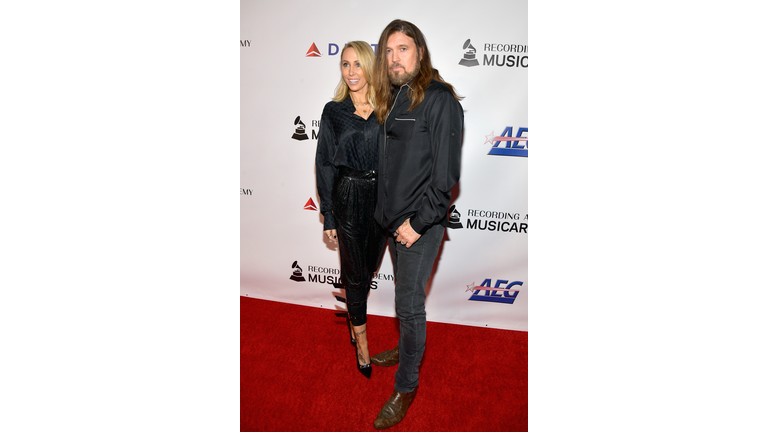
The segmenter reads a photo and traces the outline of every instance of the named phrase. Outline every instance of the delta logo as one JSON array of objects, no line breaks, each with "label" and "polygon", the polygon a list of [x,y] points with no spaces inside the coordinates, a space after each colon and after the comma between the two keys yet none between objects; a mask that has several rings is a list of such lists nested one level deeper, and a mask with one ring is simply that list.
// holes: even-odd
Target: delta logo
[{"label": "delta logo", "polygon": [[319,50],[314,42],[313,42],[306,54],[306,57],[321,57]]},{"label": "delta logo", "polygon": [[[323,57],[317,45],[313,41],[305,55],[305,57]],[[334,56],[340,54],[340,45],[342,48],[345,44],[328,43],[328,56]],[[377,44],[370,44],[376,54]]]},{"label": "delta logo", "polygon": [[472,292],[471,297],[467,300],[472,301],[494,302],[499,303],[513,304],[520,290],[512,287],[522,287],[523,281],[511,281],[498,279],[494,284],[492,279],[488,278],[483,281],[478,287],[474,282],[468,285],[465,292]]},{"label": "delta logo", "polygon": [[310,197],[308,201],[306,203],[303,208],[306,210],[311,210],[316,211],[318,210],[317,207],[311,197]]},{"label": "delta logo", "polygon": [[[528,158],[528,127],[519,127],[516,134],[513,135],[515,129],[511,126],[507,126],[500,135],[496,136],[493,131],[488,135],[486,135],[484,144],[491,143],[492,147],[488,154],[489,155],[524,157]],[[506,143],[503,147],[499,147],[502,142]]]}]

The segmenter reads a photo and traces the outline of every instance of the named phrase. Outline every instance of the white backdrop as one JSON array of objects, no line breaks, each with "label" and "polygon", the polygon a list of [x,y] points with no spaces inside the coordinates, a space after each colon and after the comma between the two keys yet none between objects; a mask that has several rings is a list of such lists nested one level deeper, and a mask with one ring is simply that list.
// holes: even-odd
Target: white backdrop
[{"label": "white backdrop", "polygon": [[[344,306],[333,297],[344,292],[331,285],[338,280],[339,265],[338,250],[324,239],[315,181],[314,160],[320,116],[339,80],[340,49],[350,40],[365,40],[374,46],[387,23],[398,18],[413,22],[425,34],[434,65],[464,98],[465,122],[460,183],[454,190],[457,228],[449,229],[427,293],[427,320],[526,331],[528,302],[528,112],[527,0],[462,2],[441,0],[411,1],[389,1],[383,4],[336,0],[319,2],[295,1],[273,2],[241,0],[241,295],[343,311]],[[395,317],[391,258],[387,251],[369,299],[369,314]]]}]

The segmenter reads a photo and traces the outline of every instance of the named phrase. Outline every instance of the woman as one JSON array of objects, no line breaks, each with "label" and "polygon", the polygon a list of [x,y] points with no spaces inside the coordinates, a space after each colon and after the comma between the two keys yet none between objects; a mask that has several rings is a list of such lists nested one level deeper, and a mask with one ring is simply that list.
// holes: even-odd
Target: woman
[{"label": "woman", "polygon": [[352,333],[352,343],[356,345],[358,370],[369,379],[372,371],[366,333],[367,311],[367,300],[372,278],[382,258],[387,240],[384,231],[373,218],[377,191],[378,147],[378,135],[379,125],[373,112],[375,108],[375,101],[367,78],[373,76],[374,53],[370,45],[360,40],[346,43],[342,51],[340,67],[342,75],[333,100],[325,105],[321,119],[316,156],[316,172],[320,209],[324,217],[324,234],[339,247],[341,270],[341,281],[345,287],[349,323]]}]

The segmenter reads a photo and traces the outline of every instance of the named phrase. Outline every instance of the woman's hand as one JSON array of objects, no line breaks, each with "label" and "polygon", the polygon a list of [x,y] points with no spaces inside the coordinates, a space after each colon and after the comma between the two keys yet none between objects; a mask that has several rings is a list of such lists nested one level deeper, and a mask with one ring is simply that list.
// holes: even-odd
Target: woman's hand
[{"label": "woman's hand", "polygon": [[338,243],[337,237],[337,233],[336,229],[331,229],[333,230],[325,230],[324,233],[328,238],[328,239],[334,243]]}]

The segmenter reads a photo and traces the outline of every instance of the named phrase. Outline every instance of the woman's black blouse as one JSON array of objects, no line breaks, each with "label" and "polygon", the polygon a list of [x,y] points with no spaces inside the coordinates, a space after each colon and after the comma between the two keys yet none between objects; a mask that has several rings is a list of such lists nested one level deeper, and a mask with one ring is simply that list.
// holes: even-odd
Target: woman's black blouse
[{"label": "woman's black blouse", "polygon": [[316,154],[316,174],[318,194],[320,202],[320,211],[324,217],[324,230],[336,229],[336,223],[332,213],[332,191],[339,167],[346,167],[359,171],[378,170],[378,136],[379,126],[374,113],[367,120],[355,114],[355,107],[349,96],[342,102],[328,102],[325,106],[321,117]]}]

